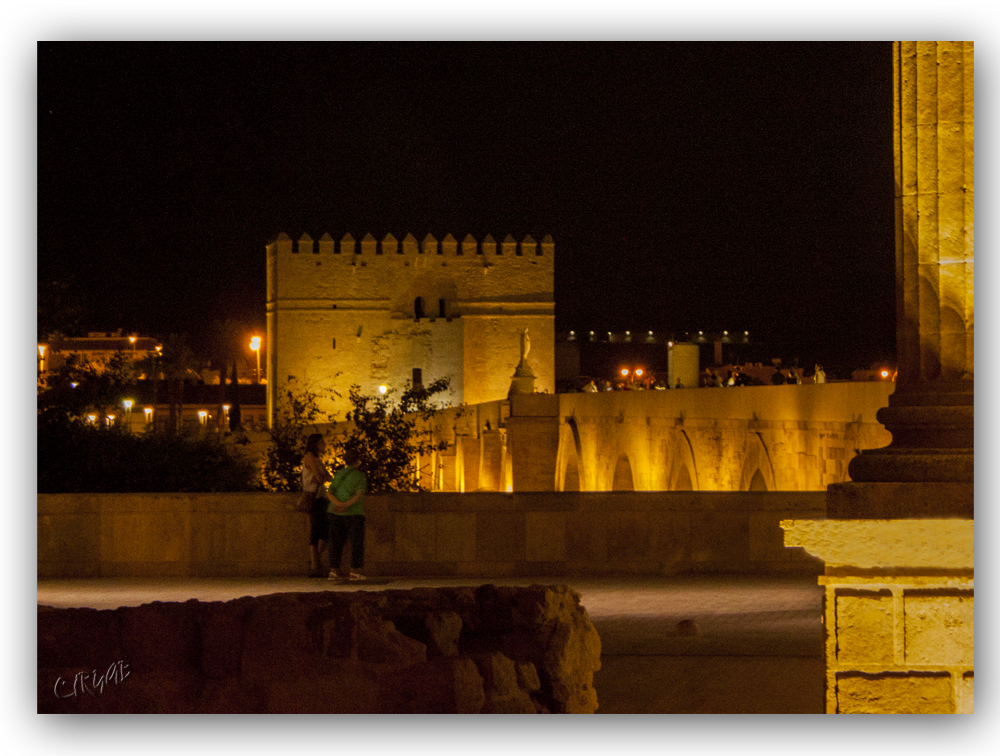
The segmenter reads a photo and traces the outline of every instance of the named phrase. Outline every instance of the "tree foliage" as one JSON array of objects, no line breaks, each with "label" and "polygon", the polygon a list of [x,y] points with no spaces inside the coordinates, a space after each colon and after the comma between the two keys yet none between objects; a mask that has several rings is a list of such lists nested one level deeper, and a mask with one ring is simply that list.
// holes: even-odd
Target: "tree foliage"
[{"label": "tree foliage", "polygon": [[105,370],[99,372],[89,365],[79,365],[73,357],[49,376],[48,387],[38,395],[37,436],[37,489],[39,493],[128,492],[196,492],[260,490],[258,466],[213,436],[153,433],[133,434],[124,426],[87,423],[87,413],[103,416],[111,406],[119,406],[134,388],[132,373],[124,359],[117,356],[110,360]]},{"label": "tree foliage", "polygon": [[341,468],[345,454],[350,451],[358,454],[358,467],[367,475],[369,493],[422,490],[416,465],[418,458],[444,446],[434,442],[431,431],[417,426],[429,420],[441,409],[433,400],[434,395],[447,391],[451,381],[442,378],[426,387],[407,385],[397,400],[391,391],[384,395],[371,396],[363,394],[357,384],[349,389],[349,398],[352,408],[346,415],[347,425],[338,431],[329,429],[335,420],[319,409],[318,402],[322,395],[313,389],[299,387],[295,378],[291,376],[276,409],[273,427],[268,430],[271,440],[263,473],[263,485],[268,491],[299,491],[305,441],[309,434],[326,430],[329,444],[325,464],[333,469]]},{"label": "tree foliage", "polygon": [[353,409],[347,413],[346,419],[353,424],[335,439],[333,444],[335,460],[339,463],[347,452],[354,452],[359,460],[357,467],[366,474],[368,493],[424,490],[420,483],[416,462],[421,456],[444,448],[446,444],[434,442],[430,429],[418,427],[418,421],[428,421],[440,410],[440,406],[432,401],[434,395],[447,391],[450,385],[448,378],[435,381],[427,387],[408,385],[396,401],[390,391],[384,395],[370,396],[362,393],[358,384],[351,387],[349,397]]},{"label": "tree foliage", "polygon": [[300,387],[295,376],[289,376],[287,384],[278,399],[275,409],[273,424],[267,431],[271,441],[262,473],[264,489],[272,491],[297,491],[300,487],[301,466],[306,438],[310,433],[319,432],[319,425],[333,422],[332,418],[319,409],[318,401],[323,395],[309,387]]}]

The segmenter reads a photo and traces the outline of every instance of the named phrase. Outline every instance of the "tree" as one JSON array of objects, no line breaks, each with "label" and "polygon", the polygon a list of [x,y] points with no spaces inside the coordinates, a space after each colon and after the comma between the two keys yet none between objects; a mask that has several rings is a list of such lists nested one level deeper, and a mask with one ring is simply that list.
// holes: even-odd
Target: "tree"
[{"label": "tree", "polygon": [[234,359],[232,372],[228,390],[230,403],[229,426],[231,432],[236,432],[241,429],[241,410],[239,398],[239,390],[237,360]]},{"label": "tree", "polygon": [[168,385],[169,409],[169,422],[168,433],[177,433],[180,429],[180,420],[183,410],[183,399],[184,383],[189,371],[197,367],[194,355],[187,343],[186,334],[171,334],[163,345],[161,362],[163,373]]},{"label": "tree", "polygon": [[427,422],[441,409],[431,401],[434,395],[448,390],[451,381],[444,377],[426,387],[407,385],[397,402],[393,399],[392,392],[377,396],[362,395],[359,385],[353,385],[348,395],[353,408],[345,417],[354,424],[334,440],[335,456],[339,462],[347,451],[355,452],[359,459],[358,467],[367,475],[367,490],[371,493],[426,490],[420,485],[415,464],[420,456],[445,448],[445,443],[434,443],[431,429],[418,429],[418,420]]},{"label": "tree", "polygon": [[319,394],[308,387],[300,388],[294,375],[289,377],[283,392],[278,398],[273,425],[266,430],[271,440],[263,471],[263,484],[265,489],[273,491],[298,491],[300,486],[301,465],[306,437],[311,433],[319,432],[319,424],[330,424],[334,420],[318,408]]},{"label": "tree", "polygon": [[131,364],[121,352],[116,352],[100,371],[89,363],[80,363],[75,354],[69,355],[65,363],[50,375],[45,389],[39,393],[37,398],[39,421],[47,423],[54,422],[61,424],[81,422],[88,413],[95,414],[101,427],[110,407],[119,407],[123,399],[134,392],[136,388]]}]

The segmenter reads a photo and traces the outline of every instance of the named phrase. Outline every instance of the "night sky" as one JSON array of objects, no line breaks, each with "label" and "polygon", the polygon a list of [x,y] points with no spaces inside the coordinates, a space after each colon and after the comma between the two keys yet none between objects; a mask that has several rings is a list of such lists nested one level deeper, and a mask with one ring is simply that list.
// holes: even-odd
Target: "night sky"
[{"label": "night sky", "polygon": [[265,323],[265,244],[279,233],[341,236],[426,236],[553,236],[556,244],[556,330],[747,331],[782,354],[861,368],[895,354],[891,43],[786,43],[172,44],[43,43],[38,46],[38,281],[71,280],[88,306],[85,330],[123,329],[157,336],[187,331],[196,343],[210,321],[234,318],[262,331]]}]

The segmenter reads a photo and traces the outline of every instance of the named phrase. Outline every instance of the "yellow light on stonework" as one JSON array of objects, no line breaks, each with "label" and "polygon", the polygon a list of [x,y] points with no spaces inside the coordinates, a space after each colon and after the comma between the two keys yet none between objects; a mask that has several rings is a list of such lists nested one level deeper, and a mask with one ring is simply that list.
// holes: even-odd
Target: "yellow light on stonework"
[{"label": "yellow light on stonework", "polygon": [[380,385],[378,388],[380,394],[384,394],[383,395],[387,393],[387,386],[385,385]]}]

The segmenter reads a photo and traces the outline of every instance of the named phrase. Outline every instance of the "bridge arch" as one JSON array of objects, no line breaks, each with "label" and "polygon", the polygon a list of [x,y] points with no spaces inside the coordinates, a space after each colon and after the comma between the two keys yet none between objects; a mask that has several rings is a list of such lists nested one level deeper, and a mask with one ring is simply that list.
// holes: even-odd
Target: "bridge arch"
[{"label": "bridge arch", "polygon": [[612,486],[612,491],[635,491],[632,468],[627,455],[623,454],[617,460],[615,468]]},{"label": "bridge arch", "polygon": [[668,480],[667,491],[691,491],[700,490],[697,467],[695,460],[691,443],[684,430],[674,432],[671,444],[671,464]]},{"label": "bridge arch", "polygon": [[759,432],[755,432],[748,435],[738,491],[776,491],[774,472],[768,451]]}]

